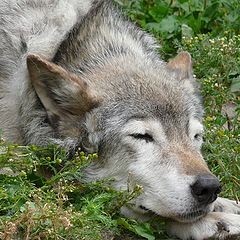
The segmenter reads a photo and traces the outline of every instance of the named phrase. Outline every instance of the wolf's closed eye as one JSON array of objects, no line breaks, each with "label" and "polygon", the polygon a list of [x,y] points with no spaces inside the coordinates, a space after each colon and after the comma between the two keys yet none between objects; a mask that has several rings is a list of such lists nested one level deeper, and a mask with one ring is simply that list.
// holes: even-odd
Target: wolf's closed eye
[{"label": "wolf's closed eye", "polygon": [[200,133],[198,133],[194,135],[194,139],[198,141],[202,140],[202,134]]},{"label": "wolf's closed eye", "polygon": [[149,134],[148,133],[142,134],[137,133],[135,134],[130,134],[130,136],[136,139],[143,140],[144,140],[148,143],[149,142],[153,142],[154,141],[153,137]]}]

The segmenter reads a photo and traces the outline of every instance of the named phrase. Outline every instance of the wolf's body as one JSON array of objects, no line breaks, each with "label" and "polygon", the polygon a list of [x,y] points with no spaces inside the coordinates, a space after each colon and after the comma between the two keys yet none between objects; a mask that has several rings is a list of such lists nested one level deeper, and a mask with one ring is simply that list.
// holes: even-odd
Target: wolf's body
[{"label": "wolf's body", "polygon": [[[220,239],[233,235],[240,234],[240,225],[239,206],[231,201],[219,198],[214,202],[219,189],[219,182],[210,172],[200,153],[202,129],[201,121],[203,112],[201,104],[195,88],[191,70],[191,59],[188,53],[181,53],[167,64],[160,60],[156,51],[158,47],[153,38],[139,29],[120,15],[110,1],[73,0],[69,1],[59,0],[2,0],[0,4],[0,125],[6,139],[23,144],[32,144],[45,145],[52,141],[70,149],[79,146],[91,152],[98,151],[100,158],[85,170],[86,179],[90,181],[107,177],[115,177],[113,186],[117,189],[126,189],[130,185],[138,184],[143,186],[143,193],[129,205],[122,209],[124,214],[139,218],[144,218],[153,212],[159,215],[173,220],[170,225],[170,232],[184,239],[190,238],[199,239],[214,237]],[[214,210],[223,212],[208,213]]]}]

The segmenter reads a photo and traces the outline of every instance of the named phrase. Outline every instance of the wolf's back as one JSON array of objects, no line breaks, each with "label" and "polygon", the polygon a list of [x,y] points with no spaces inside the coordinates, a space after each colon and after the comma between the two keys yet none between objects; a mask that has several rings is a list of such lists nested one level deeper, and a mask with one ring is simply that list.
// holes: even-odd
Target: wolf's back
[{"label": "wolf's back", "polygon": [[3,73],[8,74],[6,73],[12,74],[13,67],[19,67],[19,62],[27,52],[42,54],[46,57],[51,58],[67,31],[69,31],[76,22],[78,20],[87,13],[91,5],[91,0],[84,0],[80,1],[74,0],[69,1],[57,0],[2,0],[0,3],[0,47],[0,64],[1,78],[3,78]]},{"label": "wolf's back", "polygon": [[[74,24],[90,10],[92,0],[73,0],[69,1],[59,0],[1,0],[0,3],[0,128],[9,136],[8,139],[16,140],[16,136],[20,136],[18,124],[18,115],[21,114],[20,103],[29,84],[28,79],[28,75],[26,67],[26,57],[29,52],[42,55],[49,59],[53,57],[57,48],[67,32],[72,28]],[[32,98],[27,101],[33,101]]]}]

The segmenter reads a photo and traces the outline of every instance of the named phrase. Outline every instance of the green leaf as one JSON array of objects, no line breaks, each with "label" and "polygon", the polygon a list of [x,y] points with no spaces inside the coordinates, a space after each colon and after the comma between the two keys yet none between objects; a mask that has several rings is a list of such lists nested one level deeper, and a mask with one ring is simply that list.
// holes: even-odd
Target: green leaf
[{"label": "green leaf", "polygon": [[147,24],[146,25],[146,26],[149,30],[158,32],[159,30],[160,32],[160,24],[158,23],[152,22]]},{"label": "green leaf", "polygon": [[160,31],[165,32],[171,33],[177,30],[178,26],[178,22],[175,16],[169,16],[163,19],[162,20],[159,25],[159,27]]},{"label": "green leaf", "polygon": [[167,4],[163,2],[164,3],[160,3],[156,6],[152,8],[148,11],[149,15],[153,17],[153,18],[156,22],[160,22],[160,20],[168,14],[170,9],[169,8]]},{"label": "green leaf", "polygon": [[117,218],[117,224],[133,232],[135,232],[134,228],[133,227],[127,220],[123,218],[119,218],[118,220]]},{"label": "green leaf", "polygon": [[182,24],[181,26],[182,36],[187,37],[192,37],[194,33],[192,28],[185,24]]},{"label": "green leaf", "polygon": [[188,15],[189,11],[189,3],[187,2],[183,2],[185,3],[179,4],[179,7],[184,10]]},{"label": "green leaf", "polygon": [[230,88],[231,92],[236,94],[239,95],[240,95],[240,76],[235,78],[232,80],[231,88],[230,86]]},{"label": "green leaf", "polygon": [[179,0],[180,3],[186,3],[190,0]]},{"label": "green leaf", "polygon": [[155,238],[152,230],[149,223],[147,223],[143,224],[134,226],[135,232],[140,236],[145,238],[149,240],[155,240]]},{"label": "green leaf", "polygon": [[138,223],[132,220],[129,220],[129,221],[123,218],[119,218],[117,221],[117,224],[144,238],[148,240],[155,240],[154,234],[149,223],[145,223],[137,224]]},{"label": "green leaf", "polygon": [[210,19],[214,18],[215,15],[218,11],[219,3],[215,2],[217,3],[215,3],[211,5],[205,9],[204,16],[210,18]]}]

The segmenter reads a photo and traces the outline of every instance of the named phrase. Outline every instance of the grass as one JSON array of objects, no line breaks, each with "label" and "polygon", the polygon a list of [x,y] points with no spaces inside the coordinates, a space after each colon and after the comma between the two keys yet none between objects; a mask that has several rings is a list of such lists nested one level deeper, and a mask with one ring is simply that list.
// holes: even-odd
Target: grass
[{"label": "grass", "polygon": [[[82,181],[81,169],[98,155],[86,155],[82,152],[77,152],[75,157],[62,168],[62,164],[66,159],[64,151],[55,146],[44,148],[33,146],[18,146],[7,143],[1,139],[0,146],[0,239],[7,240],[14,239],[68,239],[90,239],[169,239],[164,231],[164,222],[154,220],[148,223],[140,223],[125,218],[119,214],[120,207],[127,201],[140,193],[142,188],[137,187],[131,192],[117,192],[110,188],[111,179],[89,184]],[[235,12],[229,13],[230,6],[224,1],[219,1],[218,12],[207,21],[202,19],[206,14],[207,8],[214,6],[214,1],[203,1],[207,4],[198,10],[198,14],[194,14],[198,6],[192,5],[191,15],[196,21],[203,23],[198,31],[183,19],[188,19],[187,10],[182,8],[194,1],[149,1],[147,5],[145,0],[135,1],[119,1],[133,20],[144,28],[151,31],[164,46],[160,53],[164,59],[169,58],[177,49],[189,51],[194,59],[194,72],[201,86],[201,91],[204,99],[205,113],[204,123],[206,131],[203,152],[205,158],[214,173],[220,178],[223,185],[222,196],[238,200],[240,196],[240,96],[240,36],[236,26],[240,23],[234,17]],[[172,32],[171,36],[162,32],[163,23],[157,28],[158,24],[172,16],[176,16],[177,26]],[[184,34],[182,27],[183,22],[187,25],[189,32]],[[166,13],[161,13],[160,4],[165,5]],[[220,23],[221,12],[225,12],[224,22]],[[219,27],[217,32],[212,30],[211,24]],[[239,5],[234,5],[237,10]],[[149,25],[156,28],[150,28]]]},{"label": "grass", "polygon": [[205,143],[203,147],[203,151],[205,158],[211,167],[212,171],[220,178],[223,185],[223,196],[233,198],[238,200],[240,196],[240,127],[240,99],[239,95],[240,91],[239,81],[240,67],[240,35],[233,35],[225,31],[225,36],[212,38],[208,35],[199,35],[193,38],[183,38],[182,43],[183,50],[187,50],[193,55],[195,73],[202,87],[202,94],[204,99],[205,111],[205,126],[206,130],[205,137]]},{"label": "grass", "polygon": [[165,53],[174,53],[177,49],[175,45],[176,41],[180,41],[182,37],[190,37],[198,35],[197,34],[209,33],[214,37],[221,35],[225,31],[230,31],[239,34],[240,24],[240,18],[239,14],[240,10],[240,5],[238,0],[233,0],[229,1],[223,0],[205,0],[201,1],[191,0],[149,0],[116,0],[124,9],[130,17],[135,21],[143,28],[150,31],[158,38],[162,45]]},{"label": "grass", "polygon": [[[0,239],[90,239],[110,239],[113,237],[124,236],[124,239],[136,239],[134,235],[142,236],[148,239],[154,239],[153,234],[162,235],[163,231],[154,229],[147,223],[137,223],[136,221],[127,219],[119,215],[119,210],[122,205],[137,195],[142,191],[138,185],[132,192],[117,192],[109,187],[111,180],[106,180],[101,182],[89,183],[82,182],[81,168],[85,166],[94,158],[97,157],[95,154],[86,156],[83,152],[78,152],[71,162],[67,162],[61,170],[57,170],[66,158],[64,151],[55,146],[50,146],[47,148],[41,148],[34,146],[20,146],[7,144],[2,140],[0,144],[0,167],[1,171],[0,176]],[[49,172],[54,173],[53,177],[49,178]],[[159,222],[159,227],[164,223]]]}]

